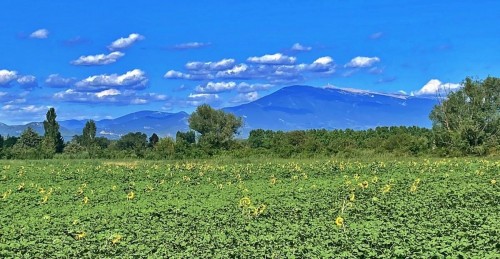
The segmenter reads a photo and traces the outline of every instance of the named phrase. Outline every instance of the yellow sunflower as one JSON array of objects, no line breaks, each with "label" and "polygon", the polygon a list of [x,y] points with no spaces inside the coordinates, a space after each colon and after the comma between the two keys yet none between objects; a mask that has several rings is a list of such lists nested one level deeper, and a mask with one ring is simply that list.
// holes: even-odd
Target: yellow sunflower
[{"label": "yellow sunflower", "polygon": [[335,221],[335,223],[338,227],[342,227],[344,224],[344,219],[340,216],[338,216]]},{"label": "yellow sunflower", "polygon": [[239,206],[242,207],[247,207],[251,205],[251,201],[249,197],[243,197],[245,198],[241,198],[239,202]]}]

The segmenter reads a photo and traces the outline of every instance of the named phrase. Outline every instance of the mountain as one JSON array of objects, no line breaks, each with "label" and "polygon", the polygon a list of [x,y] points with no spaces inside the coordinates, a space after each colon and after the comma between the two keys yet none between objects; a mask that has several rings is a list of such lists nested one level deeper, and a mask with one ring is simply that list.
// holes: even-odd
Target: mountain
[{"label": "mountain", "polygon": [[431,122],[428,116],[433,107],[437,102],[436,98],[418,97],[396,94],[388,94],[352,89],[330,88],[320,88],[297,85],[283,88],[271,94],[250,103],[223,109],[245,119],[242,135],[247,135],[250,130],[259,128],[277,130],[297,130],[322,128],[327,129],[366,129],[381,126],[410,126],[431,127]]},{"label": "mountain", "polygon": [[[380,93],[354,89],[330,88],[323,88],[297,85],[283,88],[271,94],[249,103],[233,107],[222,108],[227,112],[243,117],[244,125],[240,137],[246,137],[252,129],[291,130],[316,129],[320,128],[329,129],[366,129],[381,126],[410,126],[431,127],[431,122],[428,117],[433,107],[437,103],[437,99],[432,98],[393,94]],[[184,112],[172,113],[152,111],[140,111],[113,119],[107,119],[96,121],[98,135],[116,139],[127,133],[141,131],[149,136],[154,133],[160,136],[174,136],[177,131],[187,131],[189,114]],[[73,135],[80,134],[87,120],[67,120],[59,122],[62,135],[66,140],[70,140]],[[35,129],[38,133],[43,134],[43,123],[36,122],[25,125],[16,125],[10,126],[0,123],[0,135],[18,135],[29,126]]]},{"label": "mountain", "polygon": [[[133,113],[114,119],[107,119],[96,121],[97,133],[98,136],[104,136],[111,139],[117,139],[121,136],[130,132],[135,132],[139,131],[145,133],[149,136],[155,133],[161,136],[174,136],[178,130],[184,131],[188,131],[188,124],[187,120],[189,116],[186,112],[171,113],[152,111],[141,111]],[[18,136],[28,127],[32,127],[38,134],[44,134],[43,122],[35,122],[24,125],[14,125],[10,126],[0,122],[0,134],[4,136],[9,135],[14,136]],[[65,140],[70,140],[74,135],[81,134],[87,120],[67,120],[63,121],[59,121],[61,134]]]}]

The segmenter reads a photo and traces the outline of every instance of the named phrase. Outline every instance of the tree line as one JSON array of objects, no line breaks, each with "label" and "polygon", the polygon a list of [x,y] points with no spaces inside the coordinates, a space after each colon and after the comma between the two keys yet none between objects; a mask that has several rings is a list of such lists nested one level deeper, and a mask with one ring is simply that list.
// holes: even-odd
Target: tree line
[{"label": "tree line", "polygon": [[65,143],[60,133],[55,109],[51,108],[47,111],[43,137],[29,127],[18,137],[0,137],[0,157],[8,159],[79,158],[132,158],[165,159],[205,158],[219,155],[237,157],[263,156],[288,158],[293,157],[311,157],[354,156],[386,153],[411,156],[428,155],[446,156],[481,155],[498,154],[500,146],[500,78],[489,77],[483,80],[464,79],[461,90],[451,92],[436,105],[429,115],[433,125],[432,129],[416,127],[380,127],[364,130],[330,130],[320,129],[288,131],[289,132],[258,129],[251,131],[247,139],[235,139],[236,134],[243,124],[243,120],[235,115],[214,109],[206,104],[199,106],[189,119],[190,130],[186,132],[177,132],[175,138],[169,137],[160,138],[157,134],[147,135],[140,132],[131,132],[116,140],[96,136],[96,123],[92,120],[87,121],[81,133]]}]

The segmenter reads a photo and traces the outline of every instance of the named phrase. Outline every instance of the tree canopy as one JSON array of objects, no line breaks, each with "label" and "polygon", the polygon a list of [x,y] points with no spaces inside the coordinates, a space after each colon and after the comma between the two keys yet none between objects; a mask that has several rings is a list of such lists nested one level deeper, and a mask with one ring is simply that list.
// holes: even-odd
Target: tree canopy
[{"label": "tree canopy", "polygon": [[205,103],[204,105],[198,106],[195,112],[193,112],[189,119],[189,124],[190,128],[201,134],[200,139],[199,138],[201,144],[211,148],[228,148],[234,137],[234,135],[238,133],[238,129],[242,126],[243,122],[241,118],[237,117],[233,114],[225,112],[221,110],[216,110]]},{"label": "tree canopy", "polygon": [[487,153],[492,152],[499,146],[500,142],[499,130],[500,126],[500,78],[489,77],[483,80],[474,80],[470,78],[466,78],[463,82],[463,88],[457,91],[449,93],[446,99],[441,101],[440,104],[435,106],[430,115],[430,118],[433,122],[433,129],[436,147],[440,148],[444,152],[452,155],[469,154],[483,155]]}]

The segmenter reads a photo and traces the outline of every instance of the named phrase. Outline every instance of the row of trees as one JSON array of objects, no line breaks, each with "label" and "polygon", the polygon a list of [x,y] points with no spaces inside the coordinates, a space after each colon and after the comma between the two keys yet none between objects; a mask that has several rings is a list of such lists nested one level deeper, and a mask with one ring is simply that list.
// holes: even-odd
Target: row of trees
[{"label": "row of trees", "polygon": [[381,127],[361,131],[347,130],[315,130],[283,132],[258,129],[251,131],[248,140],[235,140],[235,136],[243,124],[242,119],[221,110],[216,110],[208,105],[200,105],[189,119],[189,125],[192,130],[187,132],[177,132],[175,138],[159,138],[155,133],[149,137],[140,132],[128,133],[115,142],[96,135],[96,124],[91,119],[87,122],[80,135],[75,136],[66,144],[61,136],[54,108],[50,108],[43,123],[45,133],[42,137],[30,128],[24,131],[19,138],[15,137],[4,138],[0,136],[0,156],[7,158],[30,159],[59,157],[78,158],[118,158],[133,157],[157,159],[174,158],[192,158],[209,157],[220,153],[241,156],[261,155],[283,157],[306,156],[356,155],[362,151],[380,152],[409,155],[435,154],[444,156],[496,154],[500,149],[500,78],[489,77],[482,81],[468,78],[464,80],[462,89],[452,92],[433,109],[430,115],[433,125],[432,130],[418,127]]}]

